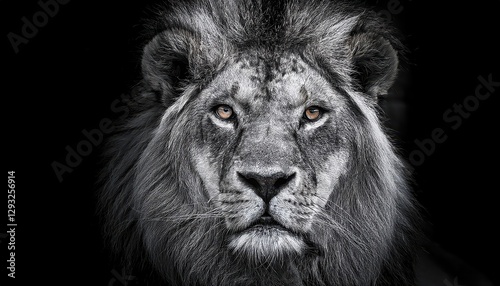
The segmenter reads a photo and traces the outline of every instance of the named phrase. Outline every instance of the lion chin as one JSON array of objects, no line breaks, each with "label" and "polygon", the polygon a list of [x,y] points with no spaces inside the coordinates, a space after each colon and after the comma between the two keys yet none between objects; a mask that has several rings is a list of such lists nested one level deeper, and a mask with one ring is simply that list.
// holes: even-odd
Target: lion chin
[{"label": "lion chin", "polygon": [[290,256],[298,256],[302,255],[307,246],[303,239],[297,235],[287,230],[283,227],[276,223],[270,218],[261,218],[250,227],[230,237],[229,248],[236,254],[241,254],[251,262],[258,263],[269,263],[278,262]]}]

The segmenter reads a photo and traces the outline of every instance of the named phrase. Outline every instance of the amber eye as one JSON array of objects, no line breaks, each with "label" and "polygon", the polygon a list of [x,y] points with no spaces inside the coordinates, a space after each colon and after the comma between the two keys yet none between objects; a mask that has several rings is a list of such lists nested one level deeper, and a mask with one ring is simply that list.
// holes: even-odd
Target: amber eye
[{"label": "amber eye", "polygon": [[320,108],[318,107],[313,106],[306,109],[304,113],[304,118],[310,121],[315,121],[319,119],[322,113]]},{"label": "amber eye", "polygon": [[218,117],[223,120],[228,120],[234,117],[234,113],[232,108],[230,106],[226,105],[220,105],[215,108],[215,112]]}]

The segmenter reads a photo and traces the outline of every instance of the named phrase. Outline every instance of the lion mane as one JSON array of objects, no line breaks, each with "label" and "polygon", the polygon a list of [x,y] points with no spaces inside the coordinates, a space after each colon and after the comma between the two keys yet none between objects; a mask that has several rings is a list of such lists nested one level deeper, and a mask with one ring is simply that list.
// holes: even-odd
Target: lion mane
[{"label": "lion mane", "polygon": [[[393,31],[372,12],[348,2],[323,0],[237,1],[198,0],[170,3],[155,7],[156,16],[145,26],[149,37],[142,54],[142,79],[131,104],[133,111],[106,145],[106,169],[102,172],[103,187],[98,199],[105,235],[113,251],[125,266],[140,273],[153,273],[144,280],[171,285],[414,285],[413,265],[419,241],[419,217],[416,203],[409,188],[407,168],[395,151],[381,123],[377,97],[388,93],[398,71],[398,53],[402,48]],[[271,101],[277,106],[292,96],[311,98],[331,93],[336,98],[327,116],[310,123],[300,116],[293,136],[283,131],[290,120],[250,124],[247,116],[236,123],[204,113],[202,101],[224,89],[225,99],[243,94],[263,94],[245,103],[248,107],[233,112],[250,114],[253,105]],[[262,166],[262,157],[272,158],[265,163],[281,162],[280,171],[271,186],[289,184],[279,193],[251,191],[269,183],[257,169],[246,173],[242,171],[250,162],[259,161],[251,166]],[[260,233],[251,221],[259,215],[274,217],[281,230],[262,225]],[[295,85],[303,76],[308,80],[294,92]],[[259,118],[271,118],[259,108]],[[225,104],[222,112],[232,112]],[[262,147],[256,137],[267,142]],[[272,101],[273,96],[281,96],[278,101]],[[290,171],[288,165],[299,166]]]}]

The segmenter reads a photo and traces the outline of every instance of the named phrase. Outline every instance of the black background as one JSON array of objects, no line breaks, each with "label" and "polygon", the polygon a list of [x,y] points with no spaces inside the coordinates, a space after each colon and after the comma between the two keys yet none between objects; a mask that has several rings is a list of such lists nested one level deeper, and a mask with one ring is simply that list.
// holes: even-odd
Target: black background
[{"label": "black background", "polygon": [[[64,162],[68,145],[74,148],[85,138],[81,131],[98,128],[100,119],[117,117],[109,106],[133,85],[138,77],[138,57],[140,53],[140,20],[149,1],[126,2],[72,1],[60,7],[60,11],[26,44],[21,44],[16,55],[7,38],[9,31],[21,35],[22,17],[30,19],[40,8],[35,1],[10,1],[0,1],[2,46],[1,75],[5,125],[2,148],[7,159],[6,170],[16,170],[16,210],[18,226],[16,231],[16,282],[31,281],[56,285],[120,285],[112,271],[121,272],[108,262],[95,215],[95,179],[98,172],[99,151],[96,147],[72,173],[65,174],[62,184],[57,179],[50,164],[55,161]],[[487,100],[481,101],[478,109],[454,131],[442,118],[445,111],[474,93],[480,75],[486,78],[491,73],[494,81],[500,81],[498,31],[498,1],[470,1],[463,4],[425,4],[420,1],[400,0],[402,11],[391,18],[401,31],[409,51],[406,73],[399,88],[395,88],[394,112],[387,111],[396,118],[392,124],[404,155],[416,149],[415,140],[430,138],[433,129],[442,127],[448,137],[422,165],[415,167],[416,192],[427,211],[427,217],[432,226],[432,238],[446,250],[461,258],[499,284],[498,237],[493,231],[498,228],[498,136],[497,115],[499,87]],[[387,9],[387,1],[370,1],[378,10]],[[0,236],[2,253],[6,254],[6,240]],[[2,265],[2,280],[7,276]],[[7,256],[2,256],[3,266]]]}]

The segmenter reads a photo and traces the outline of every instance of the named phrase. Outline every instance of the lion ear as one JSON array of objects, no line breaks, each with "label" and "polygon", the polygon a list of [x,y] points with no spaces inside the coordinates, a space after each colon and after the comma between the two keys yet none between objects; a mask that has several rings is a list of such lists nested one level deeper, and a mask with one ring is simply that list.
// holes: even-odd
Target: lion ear
[{"label": "lion ear", "polygon": [[393,84],[397,75],[399,62],[397,53],[390,41],[383,36],[372,32],[364,32],[351,34],[349,43],[351,62],[354,68],[354,74],[355,84],[365,93],[375,98],[382,95],[386,95]]},{"label": "lion ear", "polygon": [[155,36],[144,48],[141,65],[143,78],[150,89],[154,91],[162,100],[167,105],[177,97],[182,84],[192,76],[193,66],[193,53],[199,45],[194,35],[190,32],[178,29],[174,31],[165,31]]},{"label": "lion ear", "polygon": [[[392,36],[390,27],[388,27],[374,15],[367,13],[362,15],[347,17],[333,24],[320,35],[320,41],[312,46],[312,51],[316,50],[319,54],[326,62],[331,69],[340,69],[340,75],[348,81],[352,82],[355,88],[360,91],[375,99],[381,95],[385,95],[393,84],[397,74],[399,65],[398,54],[394,45],[399,46],[399,42]],[[353,71],[348,74],[341,71],[350,70]]]}]

